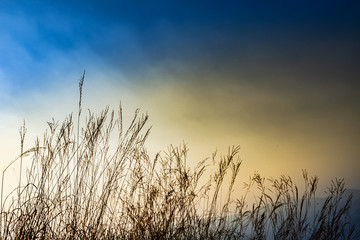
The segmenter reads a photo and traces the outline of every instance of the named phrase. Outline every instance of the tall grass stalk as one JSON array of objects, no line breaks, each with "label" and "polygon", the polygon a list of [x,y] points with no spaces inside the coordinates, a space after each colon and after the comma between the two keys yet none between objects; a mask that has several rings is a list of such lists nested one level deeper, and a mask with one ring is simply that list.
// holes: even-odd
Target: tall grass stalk
[{"label": "tall grass stalk", "polygon": [[[74,220],[73,224],[76,229],[77,221],[77,215],[78,201],[79,181],[79,173],[80,165],[79,160],[80,162],[79,155],[79,151],[77,150],[76,153],[76,164],[75,162],[76,168],[75,187],[74,204],[74,208],[75,208],[73,212],[74,213],[73,220]],[[84,81],[85,75],[85,70],[80,80],[79,81],[79,98],[78,109],[77,128],[77,135],[76,133],[77,141],[76,139],[77,148],[78,150],[79,148],[79,141],[80,133],[79,135],[80,127],[80,121],[82,109],[81,105],[82,101],[82,89]]]},{"label": "tall grass stalk", "polygon": [[[22,179],[21,178],[22,174],[23,158],[24,144],[26,132],[27,130],[25,126],[25,121],[24,119],[23,126],[19,129],[20,139],[20,145],[21,149],[20,160],[19,177],[18,194],[18,199],[20,199],[20,192]],[[20,209],[20,202],[17,204],[19,204],[18,206]]]}]

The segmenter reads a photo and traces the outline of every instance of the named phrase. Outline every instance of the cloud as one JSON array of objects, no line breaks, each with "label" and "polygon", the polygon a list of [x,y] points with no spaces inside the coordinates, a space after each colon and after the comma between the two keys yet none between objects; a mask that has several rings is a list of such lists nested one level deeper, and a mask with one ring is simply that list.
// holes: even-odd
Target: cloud
[{"label": "cloud", "polygon": [[2,56],[0,60],[0,97],[7,100],[0,103],[2,122],[6,123],[6,129],[17,129],[25,117],[29,123],[29,127],[40,133],[49,118],[61,119],[71,111],[76,111],[77,101],[77,82],[83,70],[87,70],[84,88],[84,107],[97,111],[109,104],[116,109],[121,99],[129,114],[137,107],[149,112],[153,127],[152,149],[165,148],[169,143],[178,144],[183,140],[191,142],[198,153],[211,152],[216,148],[238,143],[244,145],[245,154],[253,168],[278,174],[308,166],[317,168],[331,163],[332,168],[324,170],[324,176],[337,171],[335,165],[343,158],[349,165],[340,172],[351,174],[352,179],[359,180],[351,168],[360,154],[355,143],[359,142],[359,119],[357,69],[356,64],[359,60],[358,33],[359,21],[351,7],[344,3],[323,5],[319,3],[314,6],[307,2],[293,5],[269,4],[258,6],[251,4],[235,5],[219,4],[213,1],[203,4],[180,2],[172,6],[168,3],[158,4],[149,1],[140,6],[134,3],[110,3],[96,2],[46,3],[39,1],[34,4],[17,5],[10,3],[0,11],[0,49]]}]

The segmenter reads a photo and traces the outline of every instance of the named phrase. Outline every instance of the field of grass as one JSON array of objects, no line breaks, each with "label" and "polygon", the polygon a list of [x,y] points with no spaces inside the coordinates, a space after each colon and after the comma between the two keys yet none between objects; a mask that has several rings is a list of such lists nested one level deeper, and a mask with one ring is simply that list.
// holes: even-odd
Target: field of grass
[{"label": "field of grass", "polygon": [[[322,239],[326,240],[339,239],[357,239],[356,229],[350,225],[349,217],[352,195],[345,195],[345,185],[343,179],[335,179],[328,189],[326,199],[320,204],[315,202],[318,178],[309,176],[303,171],[305,191],[300,191],[290,178],[284,175],[276,179],[264,179],[256,172],[244,186],[242,196],[232,196],[233,189],[238,186],[238,175],[242,162],[238,157],[240,147],[231,147],[226,155],[214,154],[210,158],[198,163],[197,168],[190,168],[187,163],[187,146],[174,147],[170,146],[166,153],[158,154],[151,159],[144,144],[151,130],[145,126],[149,117],[136,111],[133,119],[126,128],[123,124],[122,107],[117,111],[111,111],[107,108],[97,115],[88,112],[85,126],[80,127],[82,78],[80,85],[79,110],[76,121],[71,114],[61,123],[54,121],[48,123],[48,128],[42,138],[38,138],[32,148],[23,150],[23,144],[26,133],[25,125],[20,129],[21,141],[21,154],[16,161],[20,162],[19,177],[19,184],[10,195],[3,195],[5,169],[2,176],[0,231],[0,239]],[[252,204],[246,200],[255,193],[255,200]],[[24,160],[32,162],[24,170]]]}]

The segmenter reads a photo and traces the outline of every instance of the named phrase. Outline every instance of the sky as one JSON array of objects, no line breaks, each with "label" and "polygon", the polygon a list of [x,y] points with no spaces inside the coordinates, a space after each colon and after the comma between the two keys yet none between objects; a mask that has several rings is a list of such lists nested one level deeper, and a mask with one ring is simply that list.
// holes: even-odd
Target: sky
[{"label": "sky", "polygon": [[78,101],[78,81],[85,69],[86,75],[83,92],[83,108],[98,112],[107,105],[116,110],[121,100],[126,113],[130,116],[138,106],[150,115],[149,123],[153,126],[147,145],[152,152],[164,150],[171,144],[176,146],[184,142],[188,144],[190,162],[195,163],[209,156],[217,149],[225,154],[229,146],[240,145],[243,162],[240,174],[246,179],[256,170],[266,177],[276,177],[285,174],[301,180],[303,168],[320,177],[321,186],[329,186],[331,178],[345,178],[348,188],[360,188],[360,100],[359,90],[360,36],[360,2],[334,0],[304,1],[140,1],[28,1],[0,0],[0,137],[1,167],[5,166],[19,154],[19,128],[25,119],[28,130],[26,146],[32,147],[36,136],[41,136],[52,117],[62,121],[70,112],[76,112]]}]

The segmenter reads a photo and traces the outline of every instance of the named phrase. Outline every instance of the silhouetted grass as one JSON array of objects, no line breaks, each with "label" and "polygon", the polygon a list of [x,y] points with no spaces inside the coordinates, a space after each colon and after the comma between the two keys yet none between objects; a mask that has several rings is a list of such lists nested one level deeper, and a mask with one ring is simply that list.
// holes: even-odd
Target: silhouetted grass
[{"label": "silhouetted grass", "polygon": [[[239,147],[231,147],[226,155],[213,154],[211,158],[201,162],[192,170],[187,164],[187,145],[176,147],[170,146],[166,153],[157,155],[151,159],[144,145],[150,129],[145,127],[148,117],[136,111],[133,119],[126,129],[123,125],[121,105],[117,112],[106,109],[96,116],[89,111],[85,127],[79,128],[79,119],[75,125],[71,114],[61,123],[53,121],[48,123],[49,127],[41,139],[36,139],[34,147],[24,152],[23,145],[26,132],[25,124],[21,129],[21,156],[15,161],[21,161],[19,185],[7,198],[1,193],[0,239],[7,239],[325,239],[356,239],[354,227],[349,224],[348,216],[352,196],[345,198],[345,188],[343,179],[335,179],[329,188],[326,200],[322,203],[315,203],[315,197],[318,181],[318,177],[308,177],[306,171],[302,172],[306,189],[301,193],[289,177],[285,176],[275,179],[265,180],[256,172],[244,186],[242,196],[232,196],[235,187],[240,186],[237,182],[241,161],[238,157]],[[32,161],[25,173],[22,168],[24,161]],[[254,193],[256,197],[254,203],[247,202],[249,195]],[[214,170],[208,179],[204,179],[209,168]],[[81,100],[80,98],[78,119],[81,114]],[[2,176],[2,188],[5,180],[4,176],[5,169]],[[221,189],[226,189],[227,193],[221,193]]]}]

